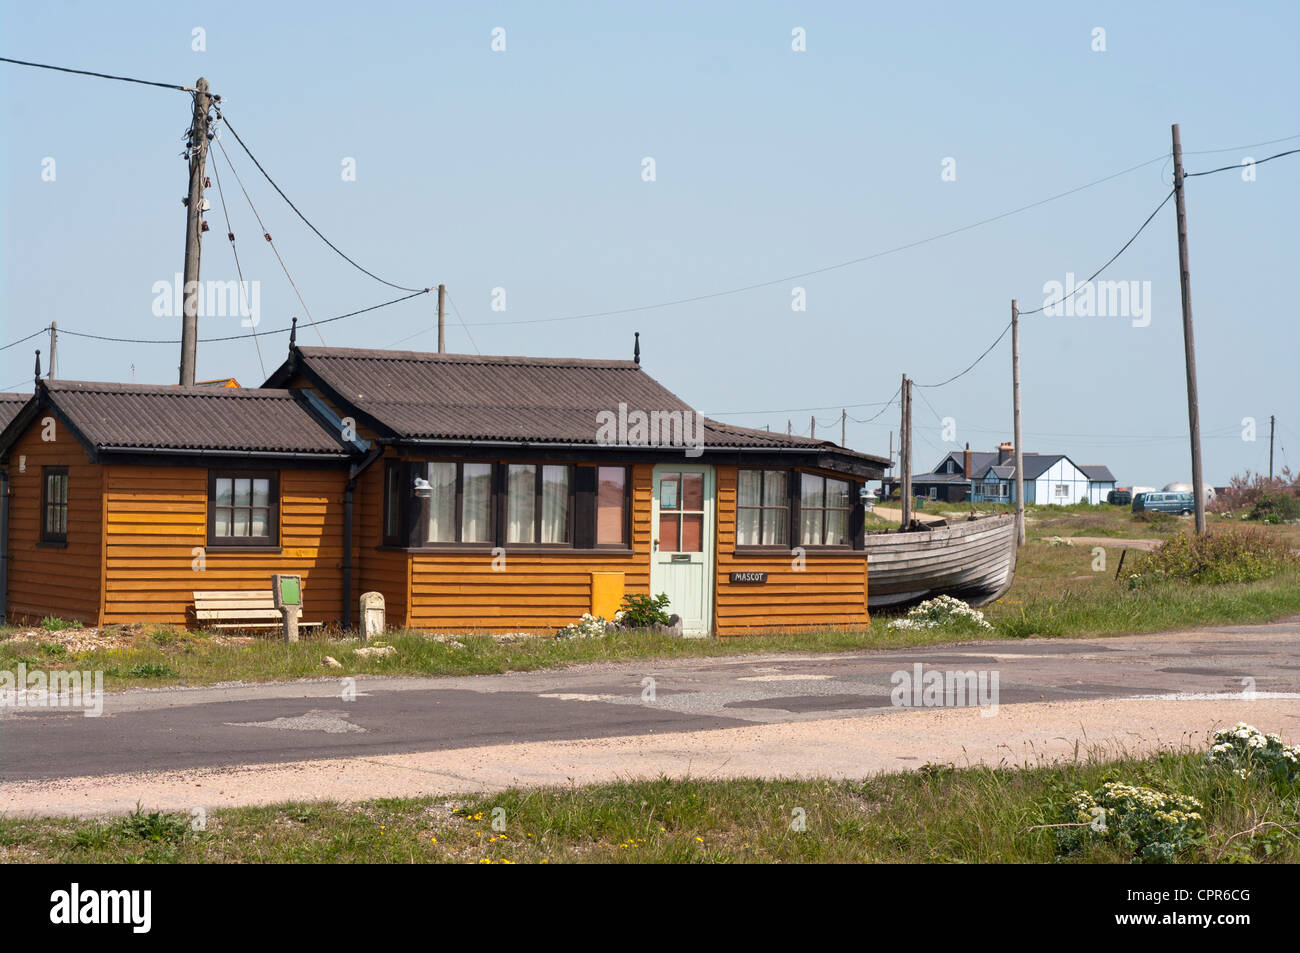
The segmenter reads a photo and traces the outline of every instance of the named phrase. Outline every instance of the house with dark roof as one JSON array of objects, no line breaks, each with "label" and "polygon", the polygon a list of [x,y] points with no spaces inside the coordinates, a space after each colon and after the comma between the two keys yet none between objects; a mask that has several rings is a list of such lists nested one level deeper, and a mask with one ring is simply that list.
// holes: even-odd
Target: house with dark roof
[{"label": "house with dark roof", "polygon": [[611,617],[624,595],[666,594],[686,633],[727,635],[813,626],[866,624],[867,565],[860,489],[867,479],[879,479],[888,461],[824,441],[736,427],[705,418],[631,361],[479,356],[295,346],[260,389],[40,381],[0,431],[0,608],[10,620],[58,616],[95,624],[142,621],[194,624],[194,592],[267,590],[273,573],[298,574],[304,582],[304,620],[352,626],[361,593],[382,593],[390,626],[436,631],[553,631],[589,612]]},{"label": "house with dark roof", "polygon": [[17,414],[30,398],[30,395],[25,394],[0,392],[0,431],[4,428]]},{"label": "house with dark roof", "polygon": [[[979,502],[1010,503],[1015,501],[1014,446],[1004,441],[995,452],[973,451],[967,446],[964,450],[950,452],[930,472],[913,476],[913,488],[916,495],[949,502]],[[1026,503],[1051,504],[1104,503],[1108,493],[1116,487],[1116,478],[1105,465],[1078,465],[1064,453],[1022,452]]]}]

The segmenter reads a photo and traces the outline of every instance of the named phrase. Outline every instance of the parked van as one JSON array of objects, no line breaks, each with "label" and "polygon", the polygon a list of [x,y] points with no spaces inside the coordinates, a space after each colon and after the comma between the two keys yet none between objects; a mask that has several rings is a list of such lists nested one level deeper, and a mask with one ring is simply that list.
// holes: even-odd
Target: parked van
[{"label": "parked van", "polygon": [[1153,510],[1181,514],[1188,514],[1194,511],[1194,497],[1193,493],[1177,492],[1147,492],[1137,494],[1133,497],[1132,506],[1132,512],[1140,512],[1146,510]]}]

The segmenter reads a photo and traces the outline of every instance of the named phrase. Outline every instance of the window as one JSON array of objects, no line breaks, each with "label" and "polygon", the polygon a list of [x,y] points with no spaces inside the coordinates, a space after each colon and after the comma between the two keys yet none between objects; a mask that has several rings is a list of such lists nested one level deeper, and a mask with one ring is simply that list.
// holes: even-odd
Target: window
[{"label": "window", "polygon": [[628,471],[626,467],[602,467],[596,468],[597,487],[595,497],[595,546],[629,546],[628,531],[629,499]]},{"label": "window", "polygon": [[428,543],[466,543],[489,544],[496,538],[492,528],[492,463],[436,461],[409,465],[407,470],[412,476],[410,486],[417,501],[415,522],[410,528],[410,545],[422,545]]},{"label": "window", "polygon": [[508,544],[537,544],[562,545],[570,543],[570,468],[566,465],[510,464],[507,468],[507,498],[506,539]]},{"label": "window", "polygon": [[47,466],[42,468],[42,521],[40,538],[42,542],[63,544],[67,543],[68,505],[68,468],[63,466]]},{"label": "window", "polygon": [[937,500],[937,486],[930,486],[928,493],[928,498],[932,500]]},{"label": "window", "polygon": [[402,503],[404,496],[401,491],[403,474],[401,463],[390,462],[386,465],[384,480],[383,525],[383,540],[386,545],[399,545],[401,541],[402,514]]},{"label": "window", "polygon": [[660,474],[658,548],[661,552],[694,553],[703,552],[704,528],[704,474],[699,472],[677,472]]},{"label": "window", "polygon": [[761,545],[788,546],[790,524],[789,471],[744,469],[739,471],[738,485],[736,546],[757,546]]},{"label": "window", "polygon": [[1056,484],[1054,487],[1054,496],[1059,497],[1067,497],[1069,492],[1069,488],[1067,484]]},{"label": "window", "polygon": [[210,471],[208,507],[208,546],[276,546],[278,541],[278,474],[261,471]]},{"label": "window", "polygon": [[853,508],[849,482],[802,472],[800,476],[800,537],[802,545],[848,546],[851,542],[849,534],[850,515]]}]

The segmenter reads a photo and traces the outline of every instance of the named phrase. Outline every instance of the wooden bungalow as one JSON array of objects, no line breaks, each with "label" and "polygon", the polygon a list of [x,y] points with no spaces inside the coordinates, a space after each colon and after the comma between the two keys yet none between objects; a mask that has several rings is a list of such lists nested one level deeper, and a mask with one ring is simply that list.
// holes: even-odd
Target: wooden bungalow
[{"label": "wooden bungalow", "polygon": [[726,425],[702,417],[631,361],[476,356],[292,346],[287,361],[258,389],[43,382],[0,433],[0,607],[11,620],[58,616],[99,624],[142,620],[193,624],[195,591],[266,590],[272,573],[298,573],[304,579],[304,619],[351,626],[359,593],[376,590],[385,596],[389,626],[435,631],[550,632],[591,612],[609,617],[625,593],[666,593],[687,634],[728,636],[759,630],[862,625],[868,621],[861,485],[881,476],[888,461],[821,441]]}]

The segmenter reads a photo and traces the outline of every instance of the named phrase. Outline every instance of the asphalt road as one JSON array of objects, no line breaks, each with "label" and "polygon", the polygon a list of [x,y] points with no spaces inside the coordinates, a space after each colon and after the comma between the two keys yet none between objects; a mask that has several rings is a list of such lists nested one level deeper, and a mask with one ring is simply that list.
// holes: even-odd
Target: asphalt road
[{"label": "asphalt road", "polygon": [[80,711],[40,707],[8,709],[0,718],[0,784],[52,779],[380,756],[528,743],[685,733],[828,719],[863,719],[900,713],[891,698],[895,672],[982,672],[997,677],[997,705],[1117,699],[1186,700],[1209,696],[1300,700],[1300,622],[1101,640],[1037,640],[830,655],[778,655],[610,664],[536,673],[437,679],[357,679],[355,698],[346,698],[342,680],[124,692],[106,695],[102,717],[84,717]]}]

